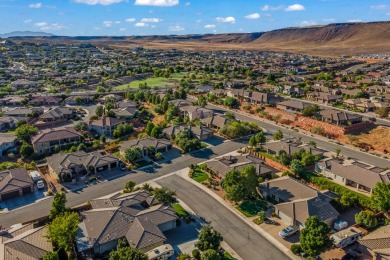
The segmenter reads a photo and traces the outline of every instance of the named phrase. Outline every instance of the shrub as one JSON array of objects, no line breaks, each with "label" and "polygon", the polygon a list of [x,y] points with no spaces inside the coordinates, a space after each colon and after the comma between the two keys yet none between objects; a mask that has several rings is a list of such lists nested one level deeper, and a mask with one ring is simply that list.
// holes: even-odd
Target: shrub
[{"label": "shrub", "polygon": [[299,255],[302,251],[301,245],[299,244],[292,244],[290,248],[293,253],[297,255]]}]

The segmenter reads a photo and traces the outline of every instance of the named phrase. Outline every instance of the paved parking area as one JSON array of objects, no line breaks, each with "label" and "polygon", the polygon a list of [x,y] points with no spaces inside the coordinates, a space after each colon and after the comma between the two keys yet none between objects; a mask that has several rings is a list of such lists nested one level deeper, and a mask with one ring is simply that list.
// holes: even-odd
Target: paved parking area
[{"label": "paved parking area", "polygon": [[45,192],[47,191],[46,187],[45,189],[38,190],[35,183],[35,191],[32,193],[24,195],[20,197],[5,201],[0,202],[0,207],[8,210],[12,210],[25,206],[43,199],[48,197],[45,197]]},{"label": "paved parking area", "polygon": [[285,239],[281,238],[279,235],[279,231],[280,231],[288,226],[288,224],[284,223],[281,219],[273,217],[269,218],[274,222],[274,224],[270,224],[264,223],[260,224],[260,227],[280,242],[288,248],[290,248],[292,244],[300,242],[299,241],[299,232]]},{"label": "paved parking area", "polygon": [[192,222],[188,224],[181,220],[181,224],[174,229],[173,229],[163,233],[167,238],[166,244],[167,243],[171,244],[175,251],[175,254],[178,255],[181,253],[187,253],[191,255],[194,248],[195,250],[195,243],[197,240],[198,234],[201,227],[201,224],[197,222]]}]

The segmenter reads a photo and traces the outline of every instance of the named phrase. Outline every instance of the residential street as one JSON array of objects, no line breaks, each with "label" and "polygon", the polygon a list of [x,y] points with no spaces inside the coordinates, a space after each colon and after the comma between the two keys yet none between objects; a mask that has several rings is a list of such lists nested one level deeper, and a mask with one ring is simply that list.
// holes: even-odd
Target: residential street
[{"label": "residential street", "polygon": [[[230,111],[235,114],[237,119],[246,121],[253,122],[266,129],[268,134],[274,134],[278,129],[282,131],[285,137],[294,137],[298,138],[301,137],[303,142],[315,141],[318,147],[328,150],[335,153],[336,147],[340,149],[342,155],[360,160],[381,167],[385,168],[390,166],[390,161],[367,153],[352,149],[343,145],[339,145],[324,138],[313,137],[302,133],[302,130],[299,132],[292,131],[278,125],[269,123],[264,121],[257,117],[251,117],[243,114],[236,111]],[[208,103],[207,108],[216,110],[216,112],[223,113],[231,110],[225,109]]]},{"label": "residential street", "polygon": [[[90,186],[80,191],[67,193],[68,207],[73,207],[84,203],[92,199],[100,197],[122,190],[126,181],[131,180],[137,183],[143,183],[184,168],[189,166],[190,164],[202,162],[216,156],[222,155],[246,146],[247,140],[245,140],[241,143],[237,141],[229,141],[213,147],[200,150],[196,152],[174,159],[168,164],[163,164],[161,168],[154,169],[155,172],[148,170],[148,172],[138,171],[113,180]],[[0,225],[4,227],[8,227],[14,224],[28,221],[42,217],[49,214],[50,206],[51,208],[52,198],[44,200],[10,212],[0,213]]]},{"label": "residential street", "polygon": [[207,221],[211,221],[211,225],[223,236],[225,242],[231,246],[243,259],[248,260],[271,259],[275,260],[286,259],[290,259],[275,246],[253,229],[245,222],[208,194],[186,180],[178,176],[170,176],[157,181],[158,185],[165,186],[176,191],[179,198],[185,203],[190,206],[192,210],[200,216],[205,218]]}]

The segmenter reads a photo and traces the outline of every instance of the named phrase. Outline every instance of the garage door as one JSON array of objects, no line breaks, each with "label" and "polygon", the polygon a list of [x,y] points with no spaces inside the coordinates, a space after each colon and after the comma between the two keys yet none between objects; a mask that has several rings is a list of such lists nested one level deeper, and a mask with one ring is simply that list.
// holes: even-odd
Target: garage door
[{"label": "garage door", "polygon": [[285,223],[290,225],[293,224],[292,221],[293,220],[282,212],[280,211],[279,210],[278,215]]},{"label": "garage door", "polygon": [[19,197],[19,191],[17,190],[15,191],[13,191],[8,193],[2,194],[1,199],[2,197],[2,201],[4,201],[10,199]]},{"label": "garage door", "polygon": [[26,187],[22,188],[23,194],[26,194],[31,193],[31,187],[29,186],[30,187]]}]

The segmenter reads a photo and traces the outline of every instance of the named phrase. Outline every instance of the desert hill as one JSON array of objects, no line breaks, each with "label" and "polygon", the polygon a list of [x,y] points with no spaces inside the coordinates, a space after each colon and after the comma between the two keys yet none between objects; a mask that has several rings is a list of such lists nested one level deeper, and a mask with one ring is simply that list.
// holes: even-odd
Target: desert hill
[{"label": "desert hill", "polygon": [[[225,50],[234,49],[263,50],[297,52],[317,55],[368,54],[390,53],[390,21],[382,22],[358,23],[341,23],[319,26],[287,28],[275,30],[267,32],[247,33],[208,34],[198,35],[194,34],[186,35],[161,35],[139,36],[102,37],[96,36],[87,37],[83,36],[71,37],[61,36],[43,37],[36,37],[32,40],[39,42],[48,41],[66,43],[83,43],[87,42],[101,46],[107,46],[121,48],[126,48],[140,46],[147,48],[153,48],[168,49],[172,48],[183,49],[206,50]],[[33,39],[29,37],[29,42]]]}]

